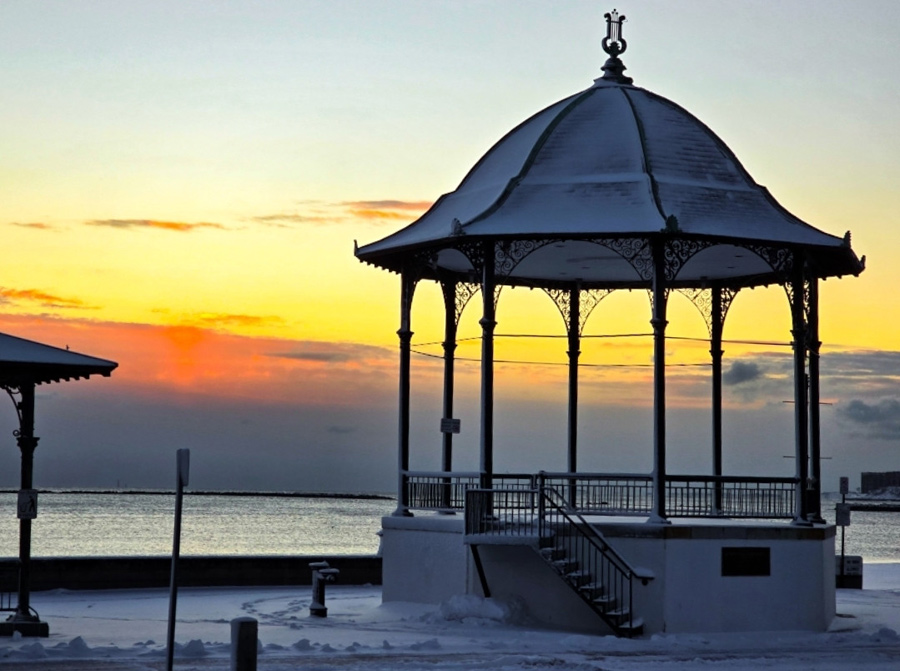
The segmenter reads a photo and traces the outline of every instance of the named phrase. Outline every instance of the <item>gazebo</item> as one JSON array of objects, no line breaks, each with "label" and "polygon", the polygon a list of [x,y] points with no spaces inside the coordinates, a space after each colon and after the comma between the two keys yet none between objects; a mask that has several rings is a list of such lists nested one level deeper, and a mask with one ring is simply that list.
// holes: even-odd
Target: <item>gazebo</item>
[{"label": "gazebo", "polygon": [[[826,627],[834,613],[833,527],[821,518],[820,491],[818,280],[860,274],[865,266],[851,248],[849,232],[841,238],[820,231],[791,214],[748,174],[732,151],[706,125],[673,102],[633,84],[619,56],[626,50],[621,15],[610,13],[603,47],[609,57],[593,85],[540,111],[509,132],[484,155],[454,191],[443,196],[417,221],[388,237],[356,249],[359,260],[400,275],[399,485],[397,514],[383,520],[385,599],[440,600],[457,591],[520,597],[549,624],[590,628],[590,609],[615,632]],[[494,473],[494,357],[495,311],[502,286],[543,289],[566,319],[569,357],[567,473],[510,474]],[[792,477],[746,477],[722,473],[722,328],[731,303],[743,288],[783,286],[790,306],[793,355],[796,474]],[[589,313],[612,291],[648,290],[653,342],[653,470],[645,475],[578,472],[578,384],[580,340]],[[701,310],[709,331],[712,379],[712,463],[709,475],[669,473],[666,456],[666,350],[667,302],[672,291],[682,292]],[[442,472],[410,472],[410,368],[413,294],[422,280],[440,283],[445,305]],[[454,473],[452,464],[454,364],[457,324],[468,301],[481,293],[481,385],[480,468],[477,474]],[[762,592],[782,606],[747,608],[743,615],[723,614],[734,598],[758,604]],[[411,511],[463,512],[465,520],[435,515],[410,519]],[[545,585],[563,582],[588,611]],[[693,562],[701,575],[689,575],[684,562]],[[715,591],[731,595],[710,606]],[[562,580],[546,578],[546,570],[554,570]]]},{"label": "gazebo", "polygon": [[41,620],[30,606],[31,526],[37,515],[38,492],[33,487],[33,455],[39,439],[34,435],[35,401],[35,387],[39,385],[69,380],[86,379],[93,375],[109,376],[118,364],[114,362],[85,355],[5,334],[0,334],[0,387],[8,393],[14,404],[18,418],[19,427],[14,433],[21,455],[21,477],[17,509],[20,522],[19,553],[18,601],[9,619],[0,622],[0,636],[10,636],[17,632],[24,636],[49,636],[49,625]]}]

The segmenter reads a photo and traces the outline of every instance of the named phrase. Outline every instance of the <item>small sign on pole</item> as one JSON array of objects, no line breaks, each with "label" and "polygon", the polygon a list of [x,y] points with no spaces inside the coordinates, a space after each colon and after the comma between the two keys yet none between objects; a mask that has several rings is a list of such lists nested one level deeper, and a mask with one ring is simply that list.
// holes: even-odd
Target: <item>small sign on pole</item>
[{"label": "small sign on pole", "polygon": [[18,491],[17,512],[17,517],[21,520],[31,520],[36,519],[37,515],[38,491],[35,489],[23,489]]},{"label": "small sign on pole", "polygon": [[835,525],[842,527],[850,526],[851,514],[851,508],[850,504],[844,503],[836,503],[836,510]]}]

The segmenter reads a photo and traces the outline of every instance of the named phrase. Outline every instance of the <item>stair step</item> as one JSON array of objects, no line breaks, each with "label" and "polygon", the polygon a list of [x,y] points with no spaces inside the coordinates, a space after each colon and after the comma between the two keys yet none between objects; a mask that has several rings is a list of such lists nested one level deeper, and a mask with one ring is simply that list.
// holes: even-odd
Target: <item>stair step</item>
[{"label": "stair step", "polygon": [[570,583],[579,587],[591,581],[592,577],[589,572],[582,570],[577,570],[566,573],[565,577]]},{"label": "stair step", "polygon": [[557,569],[560,573],[567,574],[573,572],[578,566],[578,562],[572,559],[566,558],[558,559],[551,562],[552,566]]},{"label": "stair step", "polygon": [[546,547],[540,549],[540,553],[546,560],[551,561],[557,561],[565,558],[566,554],[564,550],[560,548],[552,547]]},{"label": "stair step", "polygon": [[616,629],[618,634],[631,637],[641,635],[643,632],[644,623],[643,618],[637,617],[630,622],[625,622],[617,626]]},{"label": "stair step", "polygon": [[630,617],[630,611],[628,608],[621,607],[605,612],[606,616],[618,622],[620,627],[622,623],[627,622]]},{"label": "stair step", "polygon": [[598,582],[589,582],[578,587],[579,592],[593,599],[603,594],[604,588],[603,584]]},{"label": "stair step", "polygon": [[616,607],[617,600],[613,595],[604,594],[592,599],[592,603],[608,614],[612,608]]}]

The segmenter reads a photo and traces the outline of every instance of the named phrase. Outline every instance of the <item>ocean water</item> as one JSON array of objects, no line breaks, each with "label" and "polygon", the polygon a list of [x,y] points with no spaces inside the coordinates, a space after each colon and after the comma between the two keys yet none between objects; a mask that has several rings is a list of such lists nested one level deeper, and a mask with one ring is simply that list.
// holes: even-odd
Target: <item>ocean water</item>
[{"label": "ocean water", "polygon": [[[224,554],[259,555],[334,555],[373,554],[378,550],[380,519],[395,510],[396,502],[388,498],[345,498],[184,494],[181,551],[183,555]],[[168,555],[172,550],[175,497],[169,494],[73,493],[40,493],[38,518],[32,526],[32,556],[103,556]],[[853,511],[850,526],[845,529],[845,550],[847,555],[862,555],[865,562],[900,562],[900,513]],[[16,518],[16,494],[0,492],[0,557],[18,556],[18,522]],[[825,518],[834,520],[833,500],[822,501]],[[836,552],[841,552],[841,529],[837,529]]]},{"label": "ocean water", "polygon": [[[378,549],[381,517],[394,511],[396,503],[388,498],[342,498],[273,496],[195,495],[185,493],[183,504],[181,551],[183,555],[229,554],[252,555],[335,555],[374,554]],[[123,556],[172,554],[175,494],[71,493],[40,493],[37,517],[32,526],[32,556]],[[1,493],[0,498],[0,556],[18,556],[18,525],[15,494]]]}]

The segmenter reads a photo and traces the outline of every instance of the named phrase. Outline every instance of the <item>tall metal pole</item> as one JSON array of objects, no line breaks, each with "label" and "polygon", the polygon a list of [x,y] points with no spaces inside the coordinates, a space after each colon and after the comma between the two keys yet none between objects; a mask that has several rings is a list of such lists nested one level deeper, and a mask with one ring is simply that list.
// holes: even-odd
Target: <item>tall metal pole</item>
[{"label": "tall metal pole", "polygon": [[794,268],[791,280],[792,289],[791,293],[792,301],[791,309],[793,326],[792,330],[794,358],[794,389],[796,468],[798,483],[794,524],[808,524],[808,497],[806,491],[808,475],[809,450],[808,437],[808,409],[806,363],[806,349],[807,337],[805,312],[806,300],[804,288],[804,272],[802,255],[796,254],[794,262]]},{"label": "tall metal pole", "polygon": [[401,276],[401,304],[400,327],[398,331],[400,356],[399,367],[399,397],[398,466],[398,507],[394,513],[395,516],[410,516],[409,507],[409,494],[407,486],[410,446],[410,381],[411,359],[411,340],[413,333],[411,329],[411,307],[416,283],[408,269],[404,269]]},{"label": "tall metal pole", "polygon": [[810,274],[808,280],[809,294],[808,298],[809,302],[808,309],[809,316],[807,337],[809,350],[809,420],[812,490],[809,503],[809,520],[815,523],[825,523],[821,510],[821,443],[820,420],[820,377],[819,368],[821,343],[819,339],[818,308],[818,278]]},{"label": "tall metal pole", "polygon": [[[445,332],[443,345],[444,355],[443,418],[449,422],[453,418],[454,404],[454,392],[455,358],[457,327],[456,298],[457,284],[456,280],[449,280],[442,283],[445,307]],[[442,430],[442,471],[448,473],[452,471],[453,430],[446,426]],[[442,488],[442,505],[444,509],[449,511],[452,503],[452,483],[449,477],[444,480]]]},{"label": "tall metal pole", "polygon": [[[571,475],[577,472],[578,394],[578,369],[580,353],[580,289],[577,285],[569,290],[568,353],[569,364],[568,389],[568,471]],[[576,507],[577,484],[573,478],[570,482],[569,501],[570,505]]]},{"label": "tall metal pole", "polygon": [[485,489],[492,489],[493,475],[493,419],[494,391],[494,333],[496,325],[495,314],[495,250],[493,242],[485,242],[483,249],[483,274],[482,281],[483,315],[479,323],[482,328],[481,393],[480,475],[480,486]]},{"label": "tall metal pole", "polygon": [[[722,358],[724,353],[722,349],[722,333],[723,329],[722,306],[722,286],[716,285],[711,288],[711,335],[710,350],[712,369],[712,440],[713,462],[713,476],[723,476],[722,435]],[[722,490],[720,481],[715,483],[714,514],[720,514],[722,509]]]},{"label": "tall metal pole", "polygon": [[[35,386],[33,382],[20,385],[21,400],[17,405],[20,423],[17,435],[17,443],[21,453],[20,497],[29,495],[33,496],[33,473],[34,453],[39,439],[34,436]],[[30,585],[32,521],[33,515],[23,514],[20,510],[19,563],[18,605],[12,619],[18,623],[38,623],[38,618],[31,613],[30,600]],[[48,636],[49,631],[32,631],[28,627],[28,635]],[[49,629],[44,622],[43,628]]]},{"label": "tall metal pole", "polygon": [[667,325],[666,314],[666,294],[664,241],[655,241],[652,249],[654,266],[652,279],[653,311],[651,322],[654,340],[654,438],[653,511],[648,521],[656,523],[667,523],[665,502],[666,488],[666,393],[665,370],[665,330]]}]

